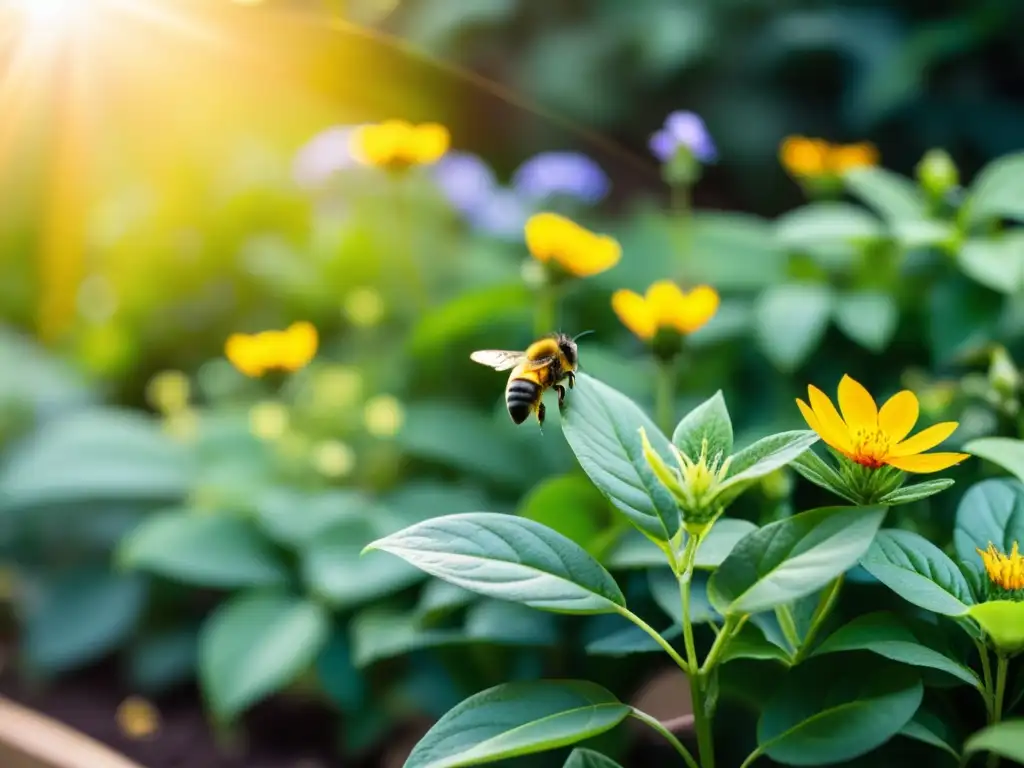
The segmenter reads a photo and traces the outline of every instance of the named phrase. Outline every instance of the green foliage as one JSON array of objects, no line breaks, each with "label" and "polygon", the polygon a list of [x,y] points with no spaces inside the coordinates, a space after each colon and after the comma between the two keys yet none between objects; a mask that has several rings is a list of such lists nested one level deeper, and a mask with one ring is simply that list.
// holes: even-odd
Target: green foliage
[{"label": "green foliage", "polygon": [[1024,759],[1024,720],[1013,720],[993,725],[984,729],[973,735],[964,745],[964,752],[966,756],[982,751],[987,752],[1020,762]]}]

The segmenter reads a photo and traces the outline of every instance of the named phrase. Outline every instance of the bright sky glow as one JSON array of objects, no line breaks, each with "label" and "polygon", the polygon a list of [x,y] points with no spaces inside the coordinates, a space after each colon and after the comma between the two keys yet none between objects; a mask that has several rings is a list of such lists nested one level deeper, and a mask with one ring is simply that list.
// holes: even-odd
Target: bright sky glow
[{"label": "bright sky glow", "polygon": [[10,0],[16,9],[23,13],[30,23],[36,25],[43,25],[64,26],[78,22],[95,10],[96,0]]}]

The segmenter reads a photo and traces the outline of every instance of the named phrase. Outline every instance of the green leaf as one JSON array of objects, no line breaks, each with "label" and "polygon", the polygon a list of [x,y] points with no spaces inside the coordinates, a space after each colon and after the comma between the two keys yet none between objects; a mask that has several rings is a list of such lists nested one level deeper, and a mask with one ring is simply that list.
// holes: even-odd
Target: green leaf
[{"label": "green leaf", "polygon": [[380,661],[405,655],[417,650],[427,648],[467,643],[468,639],[461,631],[448,629],[424,629],[414,614],[374,606],[360,612],[351,620],[350,631],[352,642],[352,662],[357,669],[363,669]]},{"label": "green leaf", "polygon": [[1018,294],[1024,285],[1024,233],[1008,232],[997,238],[982,239],[976,238],[967,240],[958,251],[957,262],[963,273],[985,287],[1009,295]]},{"label": "green leaf", "polygon": [[471,606],[466,613],[464,632],[468,639],[504,645],[527,646],[556,646],[558,639],[557,627],[551,614],[541,612],[517,603],[512,603],[501,600],[489,600],[485,599]]},{"label": "green leaf", "polygon": [[927,218],[926,205],[924,198],[916,186],[909,180],[899,175],[880,167],[859,167],[846,172],[843,176],[843,182],[849,192],[875,211],[891,225],[911,220],[922,220]]},{"label": "green leaf", "polygon": [[780,662],[786,666],[790,666],[790,657],[786,650],[775,643],[769,641],[761,631],[754,627],[744,626],[729,642],[721,659],[721,664],[740,659],[748,659],[772,661]]},{"label": "green leaf", "polygon": [[1012,438],[1002,437],[988,437],[974,440],[963,446],[963,450],[978,457],[989,461],[1006,470],[1024,483],[1024,441]]},{"label": "green leaf", "polygon": [[318,655],[315,664],[318,682],[330,701],[344,713],[351,716],[362,709],[366,708],[368,685],[362,673],[354,664],[352,650],[347,634],[353,627],[354,620],[346,627],[335,627]]},{"label": "green leaf", "polygon": [[879,503],[888,506],[910,503],[922,500],[938,493],[952,486],[955,481],[949,478],[940,478],[900,487],[880,498]]},{"label": "green leaf", "polygon": [[721,518],[714,523],[711,530],[701,542],[698,548],[695,560],[695,567],[702,569],[713,569],[718,567],[728,556],[739,541],[758,528],[755,524],[747,520],[728,518]]},{"label": "green leaf", "polygon": [[910,630],[903,625],[895,615],[884,612],[878,612],[858,617],[829,636],[814,652],[816,656],[845,651],[866,650],[900,663],[939,670],[977,688],[981,689],[981,682],[972,670],[937,651],[920,643]]},{"label": "green leaf", "polygon": [[1024,153],[1015,153],[995,159],[983,168],[970,187],[969,195],[964,204],[967,224],[973,226],[981,225],[992,219],[1001,218],[1024,220]]},{"label": "green leaf", "polygon": [[622,768],[619,763],[599,753],[589,749],[581,748],[575,748],[564,764],[563,768]]},{"label": "green leaf", "polygon": [[[682,608],[679,582],[672,570],[666,567],[648,571],[648,587],[655,602],[678,626],[682,626]],[[690,622],[695,625],[721,620],[721,616],[710,603],[707,591],[708,577],[701,573],[695,573],[690,588]]]},{"label": "green leaf", "polygon": [[959,764],[960,758],[960,753],[951,743],[951,735],[944,722],[923,707],[899,732],[900,735],[934,746],[952,756]]},{"label": "green leaf", "polygon": [[1024,762],[1024,719],[1016,719],[989,726],[976,733],[967,740],[964,747],[964,757],[968,756],[981,751],[987,752],[1019,762]]},{"label": "green leaf", "polygon": [[808,450],[819,438],[816,433],[806,430],[797,430],[767,436],[737,453],[732,459],[729,476],[720,487],[722,493],[721,504],[736,496],[752,483],[791,463]]},{"label": "green leaf", "polygon": [[486,596],[518,602],[541,609],[567,613],[615,613],[625,605],[624,597],[610,574],[577,544],[533,521],[495,513],[467,513],[424,521],[372,543],[367,547],[391,553],[434,576]]},{"label": "green leaf", "polygon": [[478,594],[454,585],[440,579],[432,579],[427,582],[422,592],[415,612],[422,624],[431,624],[464,607],[478,599]]},{"label": "green leaf", "polygon": [[893,234],[900,245],[907,250],[934,247],[947,247],[954,242],[958,234],[956,228],[948,222],[932,220],[909,220],[892,222],[891,227]]},{"label": "green leaf", "polygon": [[193,626],[146,636],[132,646],[129,658],[129,669],[132,687],[151,695],[164,693],[173,687],[193,680],[197,666],[197,632]]},{"label": "green leaf", "polygon": [[655,451],[663,457],[671,456],[668,440],[638,406],[620,393],[586,374],[580,373],[572,397],[567,397],[562,410],[562,429],[565,437],[581,466],[593,482],[631,522],[644,532],[661,541],[669,541],[679,530],[681,523],[679,508],[671,494],[656,477],[643,455],[639,429],[643,427]]},{"label": "green leaf", "polygon": [[405,763],[405,768],[459,768],[558,748],[598,735],[616,726],[629,715],[631,708],[621,703],[609,692],[593,683],[582,681],[543,681],[502,684],[471,696],[442,717],[415,747]]},{"label": "green leaf", "polygon": [[835,321],[840,330],[853,341],[873,352],[881,352],[887,347],[897,328],[899,317],[898,305],[890,295],[872,290],[840,294],[837,298],[835,306]]},{"label": "green leaf", "polygon": [[[634,624],[630,624],[606,636],[587,644],[585,650],[588,655],[618,657],[642,653],[664,652],[663,648],[652,637],[639,627]],[[680,624],[675,624],[659,633],[665,640],[670,641],[677,639],[682,635],[682,628]]]},{"label": "green leaf", "polygon": [[67,671],[102,658],[126,641],[136,627],[144,607],[147,593],[146,583],[137,575],[124,576],[93,569],[84,569],[70,572],[39,584],[26,597],[26,604],[21,607],[25,624],[21,650],[29,666],[41,673],[51,675]]},{"label": "green leaf", "polygon": [[1009,553],[1014,543],[1024,544],[1024,490],[1019,481],[1003,478],[984,480],[970,487],[961,499],[957,509],[953,540],[959,562],[980,577],[980,583],[987,581],[983,564],[976,550],[986,550],[990,542],[1004,553]]},{"label": "green leaf", "polygon": [[119,548],[118,559],[121,566],[143,570],[185,583],[216,588],[230,588],[283,584],[288,574],[272,549],[248,521],[222,513],[204,514],[185,512],[168,512],[149,517],[124,540]]},{"label": "green leaf", "polygon": [[879,532],[868,551],[861,560],[861,565],[877,579],[910,603],[933,612],[953,616],[963,615],[974,601],[968,584],[959,568],[936,546],[916,533],[903,530],[888,529]]},{"label": "green leaf", "polygon": [[273,488],[259,497],[256,509],[257,520],[266,533],[281,544],[292,547],[300,547],[314,541],[333,526],[358,519],[372,507],[370,501],[360,493],[349,491],[332,491],[317,493],[306,493],[288,488]]},{"label": "green leaf", "polygon": [[998,331],[1003,311],[1003,302],[988,289],[957,273],[938,281],[927,297],[929,323],[928,327],[929,339],[933,357],[937,362],[944,363],[979,352],[988,347]]},{"label": "green leaf", "polygon": [[1010,600],[993,600],[971,606],[967,612],[979,625],[989,637],[990,641],[1006,654],[1015,654],[1024,649],[1024,603]]},{"label": "green leaf", "polygon": [[808,663],[795,668],[777,693],[765,706],[758,723],[757,738],[761,749],[774,761],[790,765],[805,766],[841,763],[874,750],[899,732],[916,713],[923,697],[923,688],[917,671],[910,668],[880,663],[868,665],[848,664],[823,670],[820,664]]},{"label": "green leaf", "polygon": [[485,326],[500,321],[510,321],[529,316],[532,296],[521,280],[512,284],[495,286],[462,294],[448,302],[423,314],[408,337],[407,348],[412,355],[423,357],[435,355]]},{"label": "green leaf", "polygon": [[204,624],[199,640],[199,671],[203,690],[216,719],[228,722],[256,701],[288,684],[316,658],[327,638],[329,621],[326,612],[317,604],[287,595],[245,593],[221,605]]},{"label": "green leaf", "polygon": [[804,512],[768,525],[753,532],[739,542],[712,577],[709,586],[709,594],[713,605],[723,614],[756,613],[798,599],[819,589],[854,565],[867,550],[885,515],[885,507],[828,507]]},{"label": "green leaf", "polygon": [[827,463],[811,449],[803,453],[791,462],[790,466],[799,474],[812,483],[857,505],[857,500],[847,493],[845,482],[835,469]]},{"label": "green leaf", "polygon": [[570,474],[546,479],[533,488],[522,501],[517,511],[519,516],[543,524],[588,549],[601,532],[608,508],[606,499],[584,475]]},{"label": "green leaf", "polygon": [[422,571],[386,554],[375,552],[363,554],[363,548],[369,543],[378,527],[363,523],[339,526],[320,536],[301,551],[301,570],[304,581],[310,590],[328,602],[336,609],[349,608],[399,592],[424,579]]},{"label": "green leaf", "polygon": [[[880,239],[885,234],[881,223],[875,217],[858,206],[840,202],[820,202],[803,206],[780,217],[777,222],[776,237],[782,246],[788,250],[814,253],[821,248],[841,244],[853,246],[865,242]],[[848,252],[854,253],[852,246]]]},{"label": "green leaf", "polygon": [[733,444],[733,431],[730,416],[720,389],[711,397],[693,409],[678,423],[671,440],[683,454],[695,462],[701,455],[703,443],[707,441],[707,455],[710,460],[719,454],[723,459],[731,455]]},{"label": "green leaf", "polygon": [[760,347],[774,365],[785,372],[793,372],[819,344],[824,335],[832,312],[833,296],[828,286],[808,284],[784,284],[768,288],[757,299],[755,305],[755,330]]}]

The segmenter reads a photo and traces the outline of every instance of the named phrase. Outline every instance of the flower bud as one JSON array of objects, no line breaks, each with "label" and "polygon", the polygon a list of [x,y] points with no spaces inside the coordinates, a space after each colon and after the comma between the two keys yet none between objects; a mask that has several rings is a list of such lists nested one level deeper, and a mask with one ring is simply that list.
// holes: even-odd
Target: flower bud
[{"label": "flower bud", "polygon": [[1021,375],[1004,347],[998,345],[992,352],[988,374],[989,381],[995,390],[1004,397],[1012,397],[1021,386]]},{"label": "flower bud", "polygon": [[937,198],[941,198],[960,183],[958,170],[951,157],[944,149],[932,149],[926,153],[916,167],[917,177],[922,187],[931,195]]}]

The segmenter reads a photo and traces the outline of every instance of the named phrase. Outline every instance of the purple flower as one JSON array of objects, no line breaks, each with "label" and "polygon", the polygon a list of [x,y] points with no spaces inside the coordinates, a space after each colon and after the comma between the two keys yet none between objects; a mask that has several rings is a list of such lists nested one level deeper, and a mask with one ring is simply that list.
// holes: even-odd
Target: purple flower
[{"label": "purple flower", "polygon": [[666,120],[664,127],[652,135],[649,142],[650,149],[657,159],[664,163],[672,159],[681,146],[685,146],[693,154],[694,158],[703,163],[713,162],[717,156],[717,151],[712,139],[703,121],[697,114],[687,111],[677,111],[670,114]]},{"label": "purple flower", "polygon": [[350,151],[350,138],[358,126],[337,126],[324,131],[314,137],[300,149],[295,158],[293,166],[293,177],[297,184],[304,188],[309,189],[321,186],[337,172],[353,167],[356,163]]},{"label": "purple flower", "polygon": [[477,201],[477,205],[466,215],[473,229],[486,234],[503,239],[521,239],[526,221],[531,211],[530,207],[514,190],[496,187]]},{"label": "purple flower", "polygon": [[464,214],[469,215],[476,208],[480,206],[482,200],[488,196],[496,185],[495,175],[487,163],[475,154],[463,152],[449,152],[431,168],[435,181],[443,194],[454,208]]},{"label": "purple flower", "polygon": [[591,204],[598,202],[608,193],[610,186],[609,178],[597,163],[579,152],[543,152],[523,163],[513,175],[512,186],[527,199],[540,200],[555,196],[566,196]]}]

